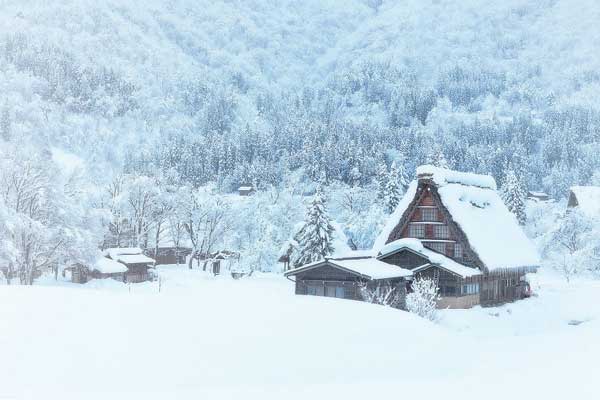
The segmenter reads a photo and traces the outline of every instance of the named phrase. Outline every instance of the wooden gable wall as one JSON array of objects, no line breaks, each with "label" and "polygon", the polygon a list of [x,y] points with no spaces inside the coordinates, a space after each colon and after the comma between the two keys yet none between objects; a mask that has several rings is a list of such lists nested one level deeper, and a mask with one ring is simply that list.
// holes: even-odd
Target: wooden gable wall
[{"label": "wooden gable wall", "polygon": [[388,238],[386,243],[403,238],[418,238],[427,247],[457,261],[462,264],[486,271],[486,268],[470,245],[464,232],[452,218],[451,214],[443,204],[439,195],[436,184],[429,180],[420,180],[415,197]]}]

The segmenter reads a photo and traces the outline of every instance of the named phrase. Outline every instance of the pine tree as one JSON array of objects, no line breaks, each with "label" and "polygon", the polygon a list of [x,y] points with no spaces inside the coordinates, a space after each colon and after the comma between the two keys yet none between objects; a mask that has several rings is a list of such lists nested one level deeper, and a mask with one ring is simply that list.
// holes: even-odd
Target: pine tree
[{"label": "pine tree", "polygon": [[501,197],[508,208],[517,218],[520,224],[524,224],[526,221],[525,206],[526,192],[524,186],[513,169],[510,166],[506,171],[501,190]]},{"label": "pine tree", "polygon": [[10,113],[7,105],[5,104],[1,111],[0,118],[0,137],[7,142],[10,141],[11,135],[11,124]]},{"label": "pine tree", "polygon": [[400,182],[400,172],[395,162],[391,166],[388,176],[385,189],[384,204],[386,212],[391,213],[394,211],[401,199],[402,193]]},{"label": "pine tree", "polygon": [[376,177],[375,176],[377,187],[377,199],[383,201],[385,197],[386,193],[386,189],[388,178],[388,172],[387,167],[383,161],[379,166],[377,170]]},{"label": "pine tree", "polygon": [[332,244],[334,229],[329,218],[321,192],[321,188],[319,187],[307,211],[304,225],[294,238],[298,243],[299,253],[294,263],[296,267],[320,260],[333,253],[334,249]]},{"label": "pine tree", "polygon": [[397,171],[398,171],[398,180],[400,187],[402,193],[404,193],[408,187],[410,182],[410,179],[407,173],[403,163],[399,163]]}]

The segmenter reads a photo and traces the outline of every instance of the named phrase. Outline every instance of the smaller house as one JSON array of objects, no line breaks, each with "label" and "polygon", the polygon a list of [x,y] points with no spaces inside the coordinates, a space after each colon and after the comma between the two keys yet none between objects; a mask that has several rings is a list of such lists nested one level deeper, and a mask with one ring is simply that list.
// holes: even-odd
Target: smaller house
[{"label": "smaller house", "polygon": [[590,218],[596,218],[600,217],[600,187],[594,186],[574,186],[570,188],[570,193],[567,207],[570,209],[577,209],[583,213],[586,216]]},{"label": "smaller house", "polygon": [[[365,287],[374,289],[383,286],[395,288],[403,300],[406,292],[406,280],[412,276],[412,272],[394,265],[387,264],[372,257],[346,257],[342,258],[328,258],[285,272],[285,277],[295,282],[295,293],[299,295],[307,295],[331,297],[363,301],[364,300],[361,288]],[[401,309],[404,305],[403,301],[396,306]]]},{"label": "smaller house", "polygon": [[548,201],[551,200],[550,196],[546,193],[539,191],[528,191],[527,198],[527,199],[538,202]]},{"label": "smaller house", "polygon": [[128,270],[127,266],[121,263],[106,257],[99,257],[93,264],[92,266],[86,266],[82,264],[77,264],[70,268],[71,272],[71,281],[74,283],[86,283],[92,279],[113,279],[121,282],[125,281],[125,275]]},{"label": "smaller house", "polygon": [[243,185],[239,187],[238,192],[240,196],[249,196],[255,193],[255,190],[253,186],[249,185]]},{"label": "smaller house", "polygon": [[125,281],[129,283],[134,283],[143,282],[149,280],[151,276],[149,270],[155,265],[155,260],[143,254],[143,251],[139,248],[108,248],[105,252],[106,257],[123,264],[127,267],[127,271],[125,274]]}]

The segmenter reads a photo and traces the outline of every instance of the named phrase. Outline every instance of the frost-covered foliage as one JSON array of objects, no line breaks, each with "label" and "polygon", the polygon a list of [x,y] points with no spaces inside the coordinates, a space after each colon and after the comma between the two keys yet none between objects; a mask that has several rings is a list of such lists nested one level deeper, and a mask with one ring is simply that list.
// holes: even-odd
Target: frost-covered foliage
[{"label": "frost-covered foliage", "polygon": [[406,307],[408,311],[416,314],[423,318],[428,319],[435,322],[438,318],[436,306],[437,302],[440,298],[438,285],[434,280],[427,278],[415,278],[411,284],[412,292],[406,295]]},{"label": "frost-covered foliage", "polygon": [[525,204],[527,193],[521,180],[517,176],[517,175],[513,169],[509,167],[506,171],[505,174],[500,191],[502,199],[509,210],[514,214],[521,225],[525,224],[526,220]]},{"label": "frost-covered foliage", "polygon": [[327,256],[332,254],[334,250],[333,243],[333,238],[334,228],[328,215],[320,188],[319,186],[307,210],[304,224],[298,233],[296,234],[295,239],[298,243],[298,254],[293,263],[298,267],[316,261],[320,260]]},{"label": "frost-covered foliage", "polygon": [[29,152],[29,148],[25,146],[18,147],[7,145],[0,152],[0,186],[3,188],[0,195],[0,270],[9,284],[16,279],[22,284],[31,285],[38,276],[47,271],[53,270],[56,275],[60,267],[76,263],[87,263],[96,255],[101,233],[98,211],[91,207],[85,191],[85,184],[79,180],[77,174],[65,172],[64,167],[55,162],[49,152],[41,156]]},{"label": "frost-covered foliage", "polygon": [[365,302],[398,308],[403,305],[405,292],[397,287],[388,283],[380,283],[375,285],[366,283],[360,283],[359,288],[361,297]]},{"label": "frost-covered foliage", "polygon": [[384,191],[383,199],[385,207],[387,213],[392,213],[396,208],[402,197],[403,193],[402,188],[406,182],[402,182],[403,178],[399,169],[395,162],[393,162],[388,175],[386,185]]},{"label": "frost-covered foliage", "polygon": [[[416,167],[428,161],[436,165],[489,174],[502,183],[506,165],[512,165],[526,189],[540,189],[562,199],[572,184],[588,184],[600,168],[600,108],[597,100],[600,60],[594,51],[598,28],[595,1],[585,0],[582,7],[572,7],[570,1],[509,0],[492,4],[484,0],[423,2],[415,0],[392,2],[372,0],[242,1],[175,0],[171,2],[66,0],[61,2],[5,0],[0,4],[0,142],[29,143],[28,153],[39,158],[51,146],[82,159],[85,191],[93,194],[92,208],[107,211],[96,234],[105,237],[104,244],[155,246],[167,237],[175,244],[190,240],[181,217],[190,192],[209,187],[216,197],[235,192],[241,184],[252,184],[261,192],[289,193],[288,200],[269,203],[263,196],[247,203],[248,217],[229,232],[222,245],[242,251],[254,269],[272,269],[276,249],[293,234],[303,194],[312,193],[314,182],[369,191],[377,180],[380,203],[357,211],[331,210],[355,248],[368,248],[380,226],[382,207],[393,208],[397,196],[384,196],[389,180],[381,172],[396,163],[402,194]],[[342,197],[341,187],[327,194]],[[279,221],[278,227],[260,213]],[[580,21],[567,27],[564,21]]]}]

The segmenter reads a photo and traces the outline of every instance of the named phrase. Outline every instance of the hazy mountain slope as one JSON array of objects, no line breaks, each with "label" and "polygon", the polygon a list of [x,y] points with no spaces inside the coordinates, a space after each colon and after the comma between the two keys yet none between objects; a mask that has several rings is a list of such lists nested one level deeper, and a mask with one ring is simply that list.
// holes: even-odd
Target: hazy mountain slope
[{"label": "hazy mountain slope", "polygon": [[[252,133],[262,137],[248,141],[275,149],[260,158],[261,168],[282,170],[278,160],[304,146],[300,138],[316,138],[320,149],[309,149],[320,165],[331,165],[329,149],[350,141],[374,158],[355,166],[334,166],[336,178],[350,176],[346,168],[357,168],[366,181],[387,147],[406,155],[408,169],[430,156],[400,147],[390,130],[415,148],[422,148],[415,135],[440,142],[428,148],[444,153],[456,168],[499,174],[499,167],[515,150],[507,147],[518,133],[528,131],[527,157],[540,157],[526,179],[538,187],[551,171],[574,170],[569,161],[580,156],[554,154],[564,146],[564,132],[578,131],[574,143],[587,146],[597,132],[596,118],[587,112],[600,104],[594,96],[600,83],[600,59],[594,51],[600,37],[600,7],[594,0],[510,0],[492,3],[483,0],[385,1],[376,12],[369,1],[191,1],[114,1],[68,0],[54,3],[41,0],[6,0],[0,3],[0,111],[9,117],[12,136],[25,141],[68,148],[93,164],[123,164],[132,149],[147,160],[163,157],[152,152],[179,136],[184,147],[205,147],[209,155],[233,146],[234,164],[253,166],[255,152],[243,140]],[[586,160],[570,180],[577,182],[592,168]],[[294,168],[316,163],[305,157],[288,163]],[[572,105],[584,109],[557,119],[546,116],[570,112]],[[556,131],[557,138],[543,144],[543,132]],[[476,139],[490,131],[497,131],[491,139]],[[216,168],[197,181],[202,183],[215,174]],[[585,155],[594,153],[593,147],[577,150]],[[237,179],[247,171],[227,172]],[[468,129],[473,139],[462,141]],[[195,159],[204,160],[208,155],[194,154]],[[347,154],[335,155],[331,159],[347,158]],[[376,155],[370,147],[380,143]],[[546,185],[555,186],[556,176]]]}]

